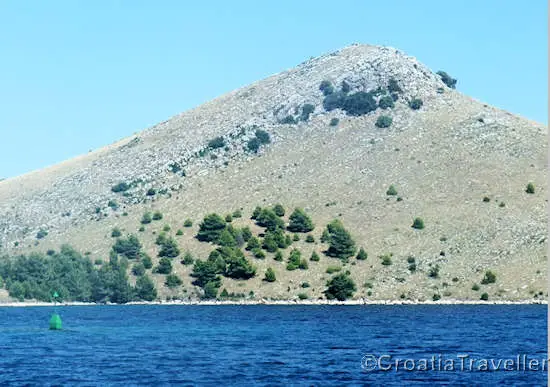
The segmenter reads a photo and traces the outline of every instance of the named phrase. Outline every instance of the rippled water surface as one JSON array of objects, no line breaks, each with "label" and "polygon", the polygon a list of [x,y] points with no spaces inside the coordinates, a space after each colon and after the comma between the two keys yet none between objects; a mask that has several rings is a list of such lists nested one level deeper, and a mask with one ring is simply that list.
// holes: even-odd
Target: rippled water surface
[{"label": "rippled water surface", "polygon": [[[432,385],[436,384],[493,385],[546,385],[546,372],[532,362],[547,358],[547,308],[542,305],[508,306],[482,305],[366,306],[135,306],[75,306],[57,308],[64,325],[64,331],[48,331],[48,322],[52,307],[0,308],[0,385],[220,385]],[[493,360],[493,371],[483,371],[483,359]],[[373,365],[386,368],[392,366],[391,370],[366,370]],[[504,369],[506,359],[514,361],[510,371]],[[532,364],[518,363],[518,355]],[[412,372],[401,368],[416,368]],[[394,369],[397,358],[399,369]]]}]

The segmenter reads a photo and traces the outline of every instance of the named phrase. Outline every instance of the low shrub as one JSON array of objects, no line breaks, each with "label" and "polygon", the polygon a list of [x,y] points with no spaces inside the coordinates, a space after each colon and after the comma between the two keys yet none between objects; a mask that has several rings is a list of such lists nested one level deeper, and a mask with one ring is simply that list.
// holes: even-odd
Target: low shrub
[{"label": "low shrub", "polygon": [[425,226],[424,223],[423,219],[416,217],[418,218],[415,218],[411,227],[417,229],[424,229]]},{"label": "low shrub", "polygon": [[266,269],[265,276],[263,280],[267,282],[275,282],[276,280],[276,276],[274,270],[270,267]]},{"label": "low shrub", "polygon": [[382,115],[378,117],[376,122],[375,125],[376,127],[381,128],[387,128],[391,126],[392,122],[393,121],[391,117]]},{"label": "low shrub", "polygon": [[443,71],[438,71],[437,73],[441,78],[442,81],[450,88],[455,89],[456,87],[457,80],[451,77],[450,75]]},{"label": "low shrub", "polygon": [[213,139],[208,142],[208,147],[212,149],[216,149],[224,147],[226,144],[226,143],[223,137],[220,136]]},{"label": "low shrub", "polygon": [[153,267],[151,257],[145,253],[141,252],[140,255],[140,261],[144,266],[146,269],[150,269]]},{"label": "low shrub", "polygon": [[325,95],[323,96],[327,96],[333,93],[334,92],[334,88],[331,82],[327,80],[323,80],[320,85],[319,88],[319,90]]},{"label": "low shrub", "polygon": [[328,274],[333,274],[333,273],[341,271],[342,268],[339,266],[335,266],[331,265],[327,267],[326,272]]},{"label": "low shrub", "polygon": [[437,265],[431,267],[428,272],[428,276],[432,278],[438,278],[439,276],[439,272],[440,268],[439,265],[435,264]]},{"label": "low shrub", "polygon": [[44,229],[40,229],[37,233],[36,235],[36,239],[41,239],[45,238],[48,234],[48,231]]},{"label": "low shrub", "polygon": [[186,251],[183,258],[180,262],[182,264],[187,266],[188,265],[192,265],[194,262],[195,261],[192,255],[189,251]]},{"label": "low shrub", "polygon": [[318,252],[313,251],[310,258],[310,261],[316,262],[320,261],[320,258],[318,254],[316,253]]},{"label": "low shrub", "polygon": [[534,194],[535,192],[535,187],[533,183],[531,182],[530,181],[527,185],[525,192],[529,194]]},{"label": "low shrub", "polygon": [[398,93],[402,92],[402,90],[398,83],[394,78],[390,78],[390,79],[388,83],[388,91],[391,93]]},{"label": "low shrub", "polygon": [[308,243],[313,243],[315,242],[315,238],[312,236],[314,235],[308,234],[306,237],[305,241]]},{"label": "low shrub", "polygon": [[261,129],[257,129],[255,132],[256,139],[257,138],[260,142],[262,144],[268,144],[271,142],[271,138],[268,132],[265,131]]},{"label": "low shrub", "polygon": [[488,293],[484,292],[486,293],[482,293],[480,297],[480,300],[487,301],[489,300],[489,296]]},{"label": "low shrub", "polygon": [[288,124],[290,125],[298,123],[292,115],[287,115],[287,116],[283,118],[280,122],[282,124]]},{"label": "low shrub", "polygon": [[141,222],[141,224],[148,224],[152,222],[152,216],[150,212],[146,212],[142,217]]},{"label": "low shrub", "polygon": [[379,101],[378,106],[383,109],[393,108],[394,106],[394,102],[392,97],[390,96],[383,96]]},{"label": "low shrub", "polygon": [[300,118],[304,122],[309,120],[310,115],[314,112],[315,108],[315,106],[311,104],[306,104],[302,106],[302,110]]},{"label": "low shrub", "polygon": [[121,232],[119,228],[117,227],[113,228],[113,229],[111,233],[111,237],[116,238],[120,237],[121,236]]},{"label": "low shrub", "polygon": [[141,276],[145,274],[145,268],[143,264],[141,263],[136,263],[132,268],[132,274],[137,277]]},{"label": "low shrub", "polygon": [[273,206],[273,210],[276,215],[280,217],[282,217],[285,215],[285,211],[284,207],[280,204],[277,204]]},{"label": "low shrub", "polygon": [[164,257],[159,260],[159,264],[155,267],[153,271],[154,273],[163,274],[170,274],[172,270],[172,265],[170,259]]},{"label": "low shrub", "polygon": [[487,285],[485,284],[491,284],[496,282],[496,275],[491,271],[486,271],[485,275],[481,282],[481,284]]},{"label": "low shrub", "polygon": [[333,277],[327,284],[327,288],[324,292],[325,296],[330,300],[335,299],[342,301],[352,297],[354,292],[356,291],[356,286],[354,282],[348,275],[342,274],[338,274]]},{"label": "low shrub", "polygon": [[386,190],[386,195],[393,196],[397,195],[398,193],[394,185],[390,185],[387,191]]},{"label": "low shrub", "polygon": [[152,221],[153,220],[157,221],[162,219],[163,217],[162,213],[158,211],[154,212],[154,213],[152,217]]},{"label": "low shrub", "polygon": [[361,247],[356,257],[357,260],[366,260],[368,257],[368,255],[366,251]]},{"label": "low shrub", "polygon": [[338,126],[339,122],[339,119],[337,118],[332,118],[330,121],[329,125],[332,127]]},{"label": "low shrub", "polygon": [[165,286],[172,289],[177,287],[181,285],[182,284],[182,280],[175,274],[168,274],[166,277],[165,282]]},{"label": "low shrub", "polygon": [[422,100],[418,98],[413,98],[409,103],[409,107],[414,110],[418,110],[423,106],[423,102]]},{"label": "low shrub", "polygon": [[304,210],[300,208],[296,208],[289,218],[289,223],[288,230],[292,232],[304,232],[304,233],[312,231],[314,227],[313,223],[310,217],[306,214]]},{"label": "low shrub", "polygon": [[112,187],[111,190],[111,191],[115,193],[124,192],[130,189],[130,185],[128,183],[124,182],[120,182]]},{"label": "low shrub", "polygon": [[191,219],[186,219],[183,224],[183,226],[188,228],[191,227],[192,227],[193,223]]}]

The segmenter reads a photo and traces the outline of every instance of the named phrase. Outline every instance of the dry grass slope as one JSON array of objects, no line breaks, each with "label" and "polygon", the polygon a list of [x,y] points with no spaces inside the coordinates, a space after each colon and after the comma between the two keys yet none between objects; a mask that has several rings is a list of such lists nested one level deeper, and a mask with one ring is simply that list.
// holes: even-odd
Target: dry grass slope
[{"label": "dry grass slope", "polygon": [[[368,252],[368,259],[343,265],[359,287],[354,298],[428,300],[437,294],[444,298],[479,300],[481,292],[488,292],[492,300],[546,299],[547,171],[546,130],[544,126],[476,101],[445,86],[437,75],[416,60],[392,48],[357,45],[305,62],[297,67],[228,94],[117,143],[59,165],[0,182],[0,236],[3,252],[13,254],[37,250],[57,249],[61,243],[69,243],[94,258],[106,259],[114,239],[110,237],[113,226],[138,236],[156,263],[158,248],[154,242],[163,225],[168,224],[181,249],[205,260],[213,246],[195,240],[197,225],[207,212],[226,214],[242,208],[244,217],[233,222],[237,225],[250,225],[256,233],[261,231],[248,219],[254,207],[283,203],[288,213],[297,206],[305,209],[317,226],[312,233],[318,242],[325,224],[336,218],[341,219],[359,245]],[[239,294],[254,291],[256,297],[292,299],[305,291],[311,299],[321,297],[328,276],[325,269],[340,262],[321,254],[326,245],[305,243],[303,239],[295,244],[307,259],[315,249],[322,260],[310,263],[308,270],[289,271],[270,254],[263,261],[251,257],[260,274],[248,281],[223,280],[222,288]],[[337,87],[345,80],[354,92],[386,87],[391,77],[397,80],[403,90],[393,109],[383,111],[394,120],[388,129],[374,125],[382,110],[359,116],[348,116],[341,110],[325,111],[319,84],[327,78]],[[200,291],[191,285],[190,266],[181,265],[178,258],[174,260],[175,271],[185,282],[173,291],[163,286],[165,276],[154,274],[161,297],[197,297]],[[257,128],[267,131],[273,140],[256,154],[243,150]],[[309,120],[293,125],[280,123],[287,115],[296,115],[306,103],[315,106]],[[138,232],[143,212],[159,210],[165,218],[146,226],[145,232]],[[480,282],[487,269],[497,273],[497,282],[474,292],[472,285]],[[125,196],[110,189],[119,182],[135,183]],[[221,135],[226,145],[215,150],[206,150],[209,140]],[[262,281],[266,267],[274,267],[278,281],[271,283]],[[422,99],[423,107],[413,111],[407,104],[413,97]],[[414,217],[422,217],[426,227],[420,231],[411,227]],[[392,265],[382,266],[380,256],[391,254]],[[528,181],[535,183],[535,194],[524,192]],[[409,271],[408,257],[415,257],[416,272]],[[440,266],[438,278],[429,277],[431,267]],[[38,241],[35,237],[40,228],[48,231],[48,235]],[[194,228],[182,227],[186,218],[194,219]],[[396,186],[397,196],[385,194],[390,185]],[[186,172],[171,172],[175,162]],[[117,201],[118,209],[108,207],[109,200]],[[333,118],[339,118],[338,126],[329,125]],[[183,236],[174,235],[179,228],[185,231]],[[308,282],[311,287],[303,289],[301,283]],[[156,195],[145,194],[153,187]]]}]

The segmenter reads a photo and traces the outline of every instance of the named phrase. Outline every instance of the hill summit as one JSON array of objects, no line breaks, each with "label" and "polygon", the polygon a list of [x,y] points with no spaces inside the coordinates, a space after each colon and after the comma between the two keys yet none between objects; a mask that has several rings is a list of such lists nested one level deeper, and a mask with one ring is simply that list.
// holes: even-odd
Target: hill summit
[{"label": "hill summit", "polygon": [[[354,45],[301,63],[296,67],[234,91],[113,144],[66,162],[0,182],[0,240],[3,252],[11,256],[34,251],[56,254],[62,244],[69,244],[100,266],[114,256],[140,262],[140,254],[129,258],[112,247],[136,237],[141,254],[151,257],[154,267],[136,275],[128,263],[124,268],[133,284],[144,274],[152,277],[161,298],[204,298],[206,284],[197,284],[197,261],[206,263],[214,250],[225,263],[214,297],[222,292],[273,299],[326,298],[328,282],[335,272],[353,280],[357,289],[347,298],[427,300],[445,298],[468,300],[481,298],[511,300],[546,299],[546,127],[469,98],[455,90],[456,80],[444,72],[436,73],[401,51],[388,47]],[[214,212],[224,216],[225,241],[198,238]],[[353,253],[343,259],[330,253],[332,238],[348,235],[354,242]],[[303,235],[292,230],[290,214],[304,212],[313,224]],[[168,273],[155,271],[170,245],[175,248]],[[254,209],[272,209],[279,208],[278,221],[253,217]],[[260,245],[247,250],[241,231],[246,228]],[[247,278],[226,274],[236,267],[243,273],[255,273]],[[166,285],[166,273],[183,282]],[[270,268],[275,281],[264,281],[264,274]],[[295,265],[301,269],[287,269],[299,252]],[[181,258],[187,253],[196,264]],[[364,255],[355,258],[361,247]]]}]

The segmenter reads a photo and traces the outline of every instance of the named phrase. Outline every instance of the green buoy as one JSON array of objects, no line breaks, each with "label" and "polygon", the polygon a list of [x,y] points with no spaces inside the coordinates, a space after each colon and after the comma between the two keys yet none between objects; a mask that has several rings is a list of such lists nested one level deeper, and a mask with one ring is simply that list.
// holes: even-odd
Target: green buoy
[{"label": "green buoy", "polygon": [[62,328],[62,321],[60,317],[57,313],[54,313],[51,317],[49,323],[49,329],[52,330],[61,330]]},{"label": "green buoy", "polygon": [[[52,330],[61,330],[62,328],[62,321],[59,315],[55,312],[54,312],[51,317],[49,321],[49,329]],[[56,305],[57,299],[59,296],[57,292],[54,292],[52,296],[54,303],[54,308]]]}]

